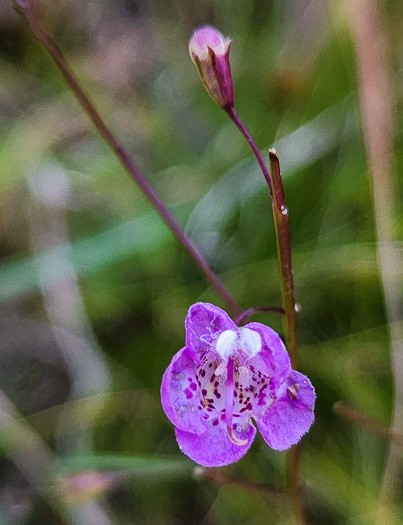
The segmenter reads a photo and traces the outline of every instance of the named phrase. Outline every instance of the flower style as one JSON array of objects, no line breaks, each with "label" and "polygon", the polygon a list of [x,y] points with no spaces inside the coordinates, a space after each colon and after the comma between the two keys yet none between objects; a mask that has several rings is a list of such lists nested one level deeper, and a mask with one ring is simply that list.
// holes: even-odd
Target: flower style
[{"label": "flower style", "polygon": [[176,436],[180,449],[193,460],[203,466],[223,466],[237,461],[249,450],[257,431],[250,421],[254,419],[263,438],[273,449],[284,450],[296,443],[309,429],[314,419],[313,411],[316,395],[308,377],[291,369],[290,360],[285,347],[277,333],[263,324],[253,322],[239,328],[222,309],[208,303],[197,303],[190,307],[185,323],[186,333],[186,346],[176,353],[164,374],[161,389],[161,400],[165,413],[176,428]]},{"label": "flower style", "polygon": [[229,52],[231,43],[231,39],[225,39],[221,32],[211,26],[204,26],[195,30],[189,44],[189,53],[199,73],[202,82],[209,95],[223,108],[227,108],[233,106],[234,96],[234,90],[229,61]]}]

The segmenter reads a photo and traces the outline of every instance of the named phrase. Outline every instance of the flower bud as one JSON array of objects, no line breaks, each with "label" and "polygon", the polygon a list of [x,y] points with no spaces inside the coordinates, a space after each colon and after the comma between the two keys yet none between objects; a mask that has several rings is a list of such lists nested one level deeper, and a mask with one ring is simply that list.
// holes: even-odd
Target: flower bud
[{"label": "flower bud", "polygon": [[226,39],[218,30],[211,26],[205,26],[196,29],[189,43],[189,53],[198,71],[202,82],[207,91],[214,100],[223,108],[228,108],[233,106],[234,96],[234,90],[229,61],[229,51],[231,43],[231,39]]}]

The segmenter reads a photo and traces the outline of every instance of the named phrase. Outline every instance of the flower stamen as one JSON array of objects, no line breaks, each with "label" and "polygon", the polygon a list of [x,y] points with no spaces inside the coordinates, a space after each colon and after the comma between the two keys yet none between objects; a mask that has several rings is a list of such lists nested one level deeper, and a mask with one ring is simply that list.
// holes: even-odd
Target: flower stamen
[{"label": "flower stamen", "polygon": [[235,444],[241,446],[246,444],[248,440],[243,440],[234,435],[233,431],[232,422],[233,416],[234,394],[234,360],[231,356],[228,361],[227,368],[226,398],[225,401],[225,417],[228,434],[231,441]]}]

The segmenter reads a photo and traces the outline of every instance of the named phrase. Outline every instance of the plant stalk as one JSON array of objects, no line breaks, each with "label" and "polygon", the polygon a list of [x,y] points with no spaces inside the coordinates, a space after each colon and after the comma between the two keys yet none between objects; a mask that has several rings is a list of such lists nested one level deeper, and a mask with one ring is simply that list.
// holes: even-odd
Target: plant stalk
[{"label": "plant stalk", "polygon": [[249,318],[257,313],[275,313],[280,315],[284,315],[284,309],[280,307],[271,307],[252,307],[246,310],[236,317],[234,321],[237,325],[244,324]]},{"label": "plant stalk", "polygon": [[224,109],[229,117],[234,123],[246,140],[253,152],[268,185],[269,191],[272,198],[272,206],[274,223],[276,235],[277,249],[281,281],[281,287],[283,307],[285,314],[285,331],[288,349],[293,369],[297,369],[297,341],[296,337],[297,325],[297,313],[294,293],[289,222],[288,211],[285,202],[278,158],[274,149],[270,150],[269,155],[272,173],[271,175],[261,154],[254,140],[232,105]]},{"label": "plant stalk", "polygon": [[270,195],[272,195],[272,182],[269,171],[263,158],[257,146],[250,133],[238,115],[233,105],[225,108],[225,110],[229,117],[233,122],[244,137],[252,150],[255,156],[261,170],[269,187]]},{"label": "plant stalk", "polygon": [[205,258],[177,221],[171,212],[149,182],[147,178],[137,166],[128,153],[118,141],[112,131],[108,127],[95,107],[77,80],[61,51],[40,25],[29,0],[15,0],[18,9],[25,17],[32,33],[45,48],[54,61],[79,102],[101,135],[113,151],[125,169],[160,216],[179,242],[194,261],[213,289],[233,315],[239,315],[242,310],[215,272],[211,269]]},{"label": "plant stalk", "polygon": [[285,313],[285,330],[287,341],[287,345],[293,370],[297,368],[297,312],[294,291],[292,264],[289,219],[288,210],[286,206],[283,187],[281,177],[279,161],[275,149],[270,149],[269,154],[273,186],[272,201],[273,218],[275,227],[281,282],[281,286],[283,306]]},{"label": "plant stalk", "polygon": [[[285,201],[278,157],[274,149],[269,150],[269,156],[271,168],[271,175],[255,142],[233,107],[224,108],[230,118],[243,135],[254,154],[267,183],[272,200],[272,207],[277,246],[277,252],[281,282],[282,301],[284,313],[284,319],[287,348],[289,352],[292,368],[297,370],[297,312],[295,299],[292,267],[290,233],[288,210]],[[289,493],[297,520],[302,525],[308,525],[308,520],[305,512],[300,481],[300,446],[297,444],[290,449],[287,456],[288,486]]]}]

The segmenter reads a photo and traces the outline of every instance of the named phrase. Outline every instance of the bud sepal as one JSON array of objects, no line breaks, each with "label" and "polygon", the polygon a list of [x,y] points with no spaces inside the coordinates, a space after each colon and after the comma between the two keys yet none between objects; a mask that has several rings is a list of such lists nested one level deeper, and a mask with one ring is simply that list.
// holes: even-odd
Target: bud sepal
[{"label": "bud sepal", "polygon": [[205,26],[196,29],[189,43],[189,53],[198,71],[201,80],[205,88],[209,94],[218,105],[225,109],[232,107],[234,102],[234,89],[229,60],[229,53],[232,40],[223,36],[217,29],[211,26]]}]

